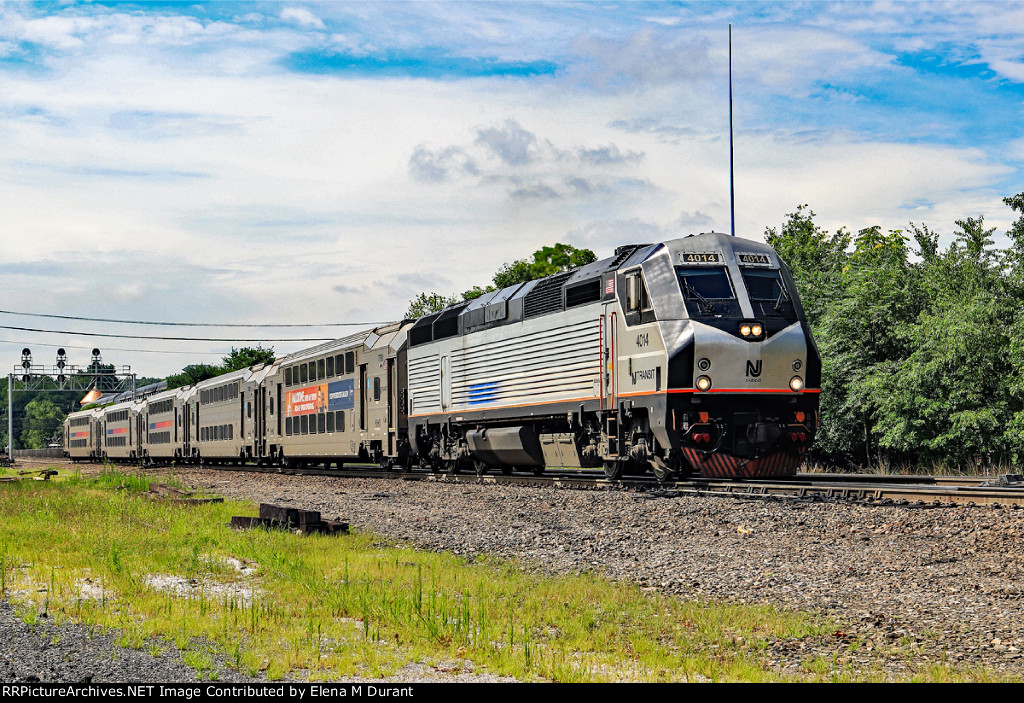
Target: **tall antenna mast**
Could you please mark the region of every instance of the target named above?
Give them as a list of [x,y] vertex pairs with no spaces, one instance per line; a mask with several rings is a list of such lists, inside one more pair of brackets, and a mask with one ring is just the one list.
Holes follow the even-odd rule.
[[735,197],[734,164],[733,127],[733,101],[732,78],[732,26],[730,22],[729,27],[729,123],[730,131],[729,140],[730,150],[730,203],[731,225],[731,235],[735,238]]

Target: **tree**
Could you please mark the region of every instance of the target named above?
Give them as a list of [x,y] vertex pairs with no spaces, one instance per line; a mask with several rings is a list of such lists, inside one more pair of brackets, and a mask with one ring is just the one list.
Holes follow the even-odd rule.
[[421,293],[416,297],[409,301],[409,307],[405,314],[405,318],[410,319],[415,319],[432,313],[437,312],[458,302],[458,299],[454,297],[447,297],[437,293],[432,292],[430,293]]
[[993,229],[986,227],[982,216],[959,219],[951,243],[943,249],[938,234],[925,226],[911,223],[907,231],[870,227],[859,231],[849,252],[842,231],[832,237],[814,225],[812,212],[802,205],[780,230],[768,229],[765,237],[791,266],[822,357],[821,425],[812,454],[817,461],[854,465],[907,464],[951,468],[993,464],[1006,465],[1024,457],[1024,304],[1024,200],[1024,194],[1003,201],[1021,215],[1009,232],[1012,245],[1006,251],[994,247]]
[[[597,257],[592,250],[579,248],[557,242],[554,246],[546,246],[534,252],[532,260],[524,259],[504,264],[493,276],[493,284],[483,288],[477,285],[462,293],[461,300],[466,301],[475,299],[486,293],[582,266],[595,261]],[[455,296],[447,297],[437,293],[421,293],[410,301],[405,317],[411,319],[417,318],[443,309],[461,301]]]
[[226,372],[248,368],[255,365],[267,363],[271,363],[276,359],[273,348],[263,348],[260,344],[256,347],[245,347],[238,349],[232,348],[231,353],[227,356],[223,358],[222,364],[223,372]]
[[775,249],[794,275],[802,304],[813,328],[818,323],[830,301],[841,295],[842,275],[848,259],[847,251],[851,240],[849,233],[842,229],[831,235],[813,222],[815,214],[807,205],[799,205],[796,211],[787,215],[788,219],[779,230],[767,228],[764,235],[767,243]]
[[172,389],[184,386],[193,385],[207,379],[232,371],[247,368],[254,365],[272,362],[276,359],[272,348],[268,349],[258,345],[254,347],[245,347],[238,349],[233,348],[229,355],[223,357],[221,365],[200,364],[187,366],[179,373],[166,377],[168,389]]
[[32,449],[43,448],[60,433],[65,414],[56,403],[40,395],[36,397],[25,406],[25,411],[23,427],[21,434],[21,442],[23,447]]
[[170,389],[193,385],[207,379],[212,378],[223,373],[223,369],[219,365],[201,364],[195,365],[188,365],[178,374],[174,374],[167,377],[167,387]]
[[493,282],[499,289],[551,275],[559,272],[576,268],[596,261],[596,256],[592,250],[578,248],[557,242],[554,246],[545,246],[533,253],[533,261],[524,259],[504,264],[493,277]]

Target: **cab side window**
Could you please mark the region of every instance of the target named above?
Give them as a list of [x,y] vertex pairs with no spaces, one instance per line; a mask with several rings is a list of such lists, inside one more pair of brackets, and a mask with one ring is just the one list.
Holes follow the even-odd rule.
[[641,270],[637,268],[624,274],[624,296],[623,305],[626,321],[628,325],[655,321],[654,312]]

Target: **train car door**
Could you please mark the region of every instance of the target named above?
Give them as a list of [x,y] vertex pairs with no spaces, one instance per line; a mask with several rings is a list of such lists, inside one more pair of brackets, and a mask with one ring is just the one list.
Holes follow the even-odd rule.
[[367,364],[359,364],[359,386],[360,430],[367,430],[368,426],[368,389]]
[[606,305],[601,323],[601,337],[602,369],[601,373],[602,395],[602,408],[607,411],[612,411],[616,409],[617,394],[616,371],[616,359],[617,315],[614,305]]
[[603,429],[606,440],[604,451],[605,457],[617,457],[619,453],[620,439],[620,426],[617,408],[617,383],[616,374],[617,358],[617,322],[616,301],[605,304],[601,322],[601,340],[602,368],[601,372],[602,390]]
[[190,455],[191,434],[191,409],[189,403],[183,403],[181,407],[182,443],[182,456],[186,457]]
[[240,446],[245,446],[247,442],[246,427],[246,394],[244,390],[241,390],[238,395],[240,402],[240,408],[239,406],[240,415],[239,432],[238,437]]
[[397,400],[395,396],[396,390],[396,385],[394,381],[395,375],[395,359],[391,358],[385,359],[386,373],[386,415],[387,441],[386,454],[394,457],[396,448],[395,440],[396,432],[395,414],[394,410]]
[[254,392],[256,397],[255,406],[255,428],[253,437],[252,448],[253,456],[258,457],[263,457],[263,452],[260,439],[266,436],[266,390],[265,386],[261,384]]

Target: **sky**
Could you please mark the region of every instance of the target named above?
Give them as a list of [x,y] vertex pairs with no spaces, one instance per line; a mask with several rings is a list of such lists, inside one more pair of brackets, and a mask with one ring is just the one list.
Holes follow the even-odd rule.
[[[758,240],[804,203],[827,231],[926,224],[949,241],[957,220],[981,215],[1002,233],[1014,217],[1001,198],[1024,190],[1024,3],[858,2],[7,2],[0,0],[0,354],[12,371],[26,345],[36,364],[52,364],[56,347],[65,346],[71,364],[86,365],[95,346],[105,361],[156,378],[193,363],[214,363],[233,347],[266,345],[283,355],[312,343],[253,339],[338,338],[373,323],[399,319],[417,292],[451,295],[488,282],[498,267],[557,241],[591,249],[604,258],[618,245],[658,241],[704,231],[729,232],[728,26],[732,23],[737,236]],[[197,323],[356,325],[284,328],[168,327],[89,322],[9,313]],[[245,339],[237,342],[104,338],[98,334]]]

